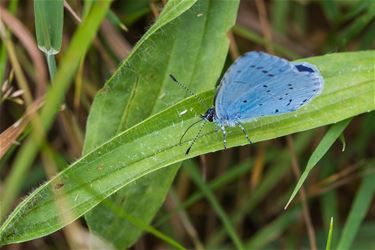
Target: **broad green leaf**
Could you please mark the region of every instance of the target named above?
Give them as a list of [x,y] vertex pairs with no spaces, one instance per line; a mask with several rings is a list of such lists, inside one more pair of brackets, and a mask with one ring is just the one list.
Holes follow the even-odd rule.
[[38,48],[48,55],[52,55],[56,54],[60,51],[62,39],[63,25],[63,13],[64,9],[63,0],[34,0],[35,21],[35,25],[37,40]]
[[[103,91],[97,95],[93,104],[88,121],[85,146],[85,153],[133,125],[145,119],[151,114],[166,108],[181,100],[186,93],[169,78],[170,72],[196,92],[212,89],[219,76],[223,66],[228,46],[226,34],[235,21],[238,1],[190,1],[190,5],[183,1],[169,1],[162,14],[151,29],[136,47],[132,53],[105,85]],[[141,219],[145,224],[149,223],[163,202],[180,164],[170,168],[166,168],[146,176],[134,183],[127,186],[109,198],[106,203],[111,202],[116,204],[133,217]],[[128,247],[138,238],[142,230],[131,222],[121,218],[104,203],[96,207],[85,216],[91,230],[100,235],[121,249]],[[165,21],[165,15],[170,17],[169,22]]]
[[[194,97],[190,97],[124,131],[93,150],[60,173],[56,177],[39,187],[21,202],[0,228],[0,244],[6,244],[23,241],[39,237],[55,231],[65,226],[68,221],[60,222],[61,214],[70,213],[72,220],[77,219],[110,195],[142,177],[178,162],[198,155],[223,149],[222,137],[220,133],[216,133],[213,124],[209,124],[203,132],[203,136],[196,144],[189,155],[185,157],[184,153],[196,131],[193,129],[187,136],[186,140],[179,146],[179,139],[184,130],[193,122],[197,120],[197,115],[205,110]],[[372,111],[375,107],[374,96],[375,81],[374,76],[374,51],[336,53],[303,60],[315,64],[321,71],[325,80],[325,86],[321,95],[315,99],[308,105],[295,112],[277,116],[261,118],[244,125],[254,142],[265,140],[338,122],[360,114]],[[228,146],[233,147],[248,144],[239,128],[229,128],[228,133]],[[64,193],[64,201],[71,206],[66,206],[64,211],[56,208],[53,190]],[[208,103],[213,101],[214,89],[198,95]],[[60,200],[62,196],[57,196],[55,200]]]

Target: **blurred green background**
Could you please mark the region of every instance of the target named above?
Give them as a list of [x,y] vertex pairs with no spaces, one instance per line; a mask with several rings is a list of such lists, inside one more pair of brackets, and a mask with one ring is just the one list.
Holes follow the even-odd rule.
[[[13,214],[0,230],[0,243],[24,241],[4,248],[46,249],[87,248],[91,244],[97,248],[167,249],[172,248],[211,249],[375,249],[375,146],[375,116],[373,111],[375,104],[375,2],[371,0],[228,0],[172,1],[160,0],[80,1],[32,1],[0,0],[1,13],[0,76],[1,95],[0,110],[0,212],[1,224],[13,210]],[[80,219],[56,232],[79,215],[67,213],[66,223],[52,223],[51,211],[67,208],[68,204],[58,203],[56,208],[46,211],[46,217],[37,219],[51,223],[51,229],[38,225],[35,217],[26,217],[33,209],[46,204],[31,200],[16,208],[26,195],[75,161],[82,163],[81,157],[121,132],[184,99],[188,94],[164,78],[169,73],[174,73],[196,93],[213,89],[224,72],[239,55],[252,50],[266,51],[290,60],[350,51],[365,51],[367,58],[366,65],[357,57],[359,71],[365,67],[370,97],[369,104],[367,112],[331,126],[324,126],[278,138],[207,154],[183,162],[136,179]],[[284,208],[306,166],[314,167],[288,209]],[[76,176],[89,179],[107,166],[100,162],[92,172],[81,172]],[[64,178],[50,185],[55,191],[69,186]],[[332,71],[340,74],[340,61],[336,61]],[[204,152],[217,151],[220,147],[211,145]],[[155,147],[167,140],[155,138]],[[94,189],[94,196],[101,196],[101,189]],[[351,92],[351,100],[362,95]],[[176,136],[183,134],[184,129],[176,130]],[[89,241],[89,232],[98,235]],[[321,62],[328,73],[330,67]],[[244,144],[238,140],[233,145]]]

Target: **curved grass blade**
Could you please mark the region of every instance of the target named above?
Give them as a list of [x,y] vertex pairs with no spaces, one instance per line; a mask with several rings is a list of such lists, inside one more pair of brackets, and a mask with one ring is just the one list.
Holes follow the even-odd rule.
[[375,192],[375,177],[374,166],[372,162],[368,169],[373,171],[364,177],[357,193],[349,214],[349,216],[346,222],[338,244],[337,249],[350,249],[355,238],[360,228],[360,226],[366,215],[371,206],[371,202],[373,199]]
[[[183,101],[147,119],[116,136],[100,146],[96,148],[64,170],[55,178],[42,185],[21,202],[0,228],[0,241],[1,245],[33,239],[53,232],[66,225],[59,220],[61,213],[66,213],[56,208],[53,190],[57,188],[63,191],[69,214],[73,216],[72,219],[77,219],[113,193],[149,174],[183,160],[202,154],[223,149],[221,134],[215,133],[214,125],[210,126],[203,133],[203,137],[198,141],[188,157],[183,155],[190,142],[185,140],[182,145],[178,145],[178,139],[184,129],[194,121],[199,113],[203,111],[198,101],[194,98],[188,98]],[[263,118],[246,124],[245,128],[253,134],[252,138],[254,142],[265,140],[338,122],[363,113],[369,112],[375,109],[374,98],[374,90],[375,84],[373,63],[374,55],[373,50],[363,52],[337,53],[318,57],[303,59],[318,66],[324,76],[326,83],[322,94],[305,107],[295,112],[283,115]],[[232,147],[247,144],[242,132],[234,128],[228,131],[228,146]],[[198,95],[209,103],[213,100],[214,91],[209,91]],[[194,130],[186,137],[191,139],[194,134]]]
[[233,242],[237,250],[238,249],[244,249],[243,243],[241,241],[238,237],[231,222],[226,214],[224,210],[215,197],[213,193],[202,180],[202,176],[200,175],[196,165],[195,166],[192,162],[188,162],[186,163],[187,167],[186,170],[190,175],[192,179],[210,203],[220,219],[229,236]]
[[297,194],[304,182],[307,178],[310,172],[316,165],[319,161],[327,152],[333,144],[342,134],[345,129],[350,123],[351,119],[349,119],[341,122],[332,126],[325,135],[319,144],[310,157],[305,169],[302,174],[295,187],[292,194],[287,203],[284,209],[288,207],[290,203]]

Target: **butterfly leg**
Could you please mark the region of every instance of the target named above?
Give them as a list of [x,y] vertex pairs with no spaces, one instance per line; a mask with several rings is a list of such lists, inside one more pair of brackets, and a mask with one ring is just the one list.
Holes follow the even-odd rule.
[[226,138],[226,131],[224,126],[222,124],[220,127],[222,131],[223,135],[224,147],[225,150],[227,148],[226,141],[227,143]]
[[251,140],[250,140],[248,135],[242,124],[240,122],[236,122],[237,125],[239,126],[246,137],[249,143],[252,144]]

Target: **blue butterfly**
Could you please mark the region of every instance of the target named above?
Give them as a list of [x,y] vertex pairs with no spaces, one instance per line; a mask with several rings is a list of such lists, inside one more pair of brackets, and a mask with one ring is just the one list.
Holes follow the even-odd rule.
[[[243,123],[265,116],[277,115],[292,112],[302,107],[315,97],[320,94],[323,88],[324,81],[317,67],[309,63],[305,62],[294,63],[278,57],[262,52],[248,52],[236,60],[230,67],[224,75],[218,88],[214,101],[214,106],[208,109],[201,117],[200,121],[204,121],[198,133],[190,145],[185,154],[187,155],[195,142],[199,137],[205,123],[208,122],[214,122],[221,130],[223,134],[224,144],[225,149],[227,143],[225,127],[230,127],[239,126],[250,143],[251,143],[248,134],[244,128]],[[186,86],[177,81],[176,78],[170,75],[172,79],[181,86],[188,90]],[[196,124],[195,122],[186,130],[181,139],[192,126]]]

